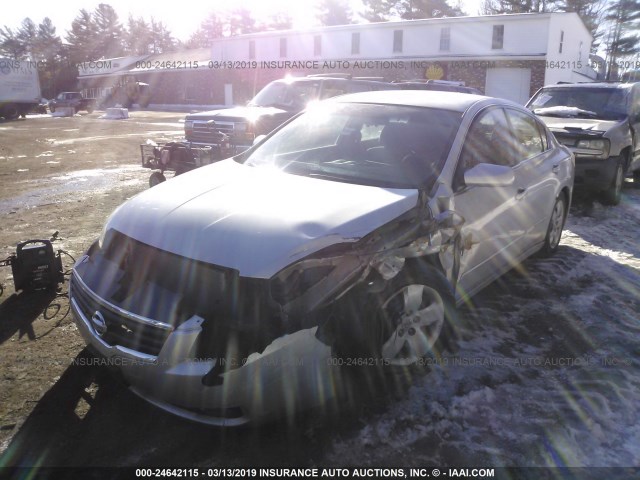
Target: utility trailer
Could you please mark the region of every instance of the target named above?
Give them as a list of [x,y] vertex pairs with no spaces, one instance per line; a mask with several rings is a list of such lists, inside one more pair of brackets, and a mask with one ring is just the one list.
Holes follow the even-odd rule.
[[167,180],[164,174],[165,171],[174,171],[176,176],[199,167],[210,164],[216,161],[220,160],[220,153],[217,148],[210,146],[193,146],[187,142],[171,142],[159,144],[149,140],[147,143],[140,145],[142,167],[154,170],[149,179],[149,186],[152,187]]

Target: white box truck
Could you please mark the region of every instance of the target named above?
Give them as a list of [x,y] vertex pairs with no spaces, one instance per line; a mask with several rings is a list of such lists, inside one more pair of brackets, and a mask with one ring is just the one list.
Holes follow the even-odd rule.
[[41,93],[38,73],[35,62],[8,59],[4,58],[0,58],[0,116],[7,120],[12,120],[31,111],[34,107],[38,105],[41,99]]

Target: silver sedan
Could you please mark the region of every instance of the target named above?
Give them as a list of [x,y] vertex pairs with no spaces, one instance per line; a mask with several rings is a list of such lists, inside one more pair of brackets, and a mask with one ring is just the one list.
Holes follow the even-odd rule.
[[70,298],[78,326],[87,343],[117,366],[136,394],[165,410],[196,421],[220,425],[238,425],[249,420],[335,401],[339,365],[408,365],[435,354],[456,336],[456,306],[535,252],[556,252],[572,196],[575,159],[532,113],[508,101],[467,94],[423,91],[377,91],[344,96],[313,105],[240,155],[193,171],[146,191],[119,207],[110,217],[98,241],[74,267]]

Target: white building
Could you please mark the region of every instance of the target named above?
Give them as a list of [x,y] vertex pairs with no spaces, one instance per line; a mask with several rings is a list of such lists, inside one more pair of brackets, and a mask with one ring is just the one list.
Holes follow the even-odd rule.
[[361,76],[384,77],[387,81],[431,78],[460,81],[487,94],[524,103],[542,86],[559,82],[594,81],[597,74],[588,62],[592,38],[577,13],[544,13],[442,18],[314,28],[306,30],[271,31],[219,39],[208,49],[189,50],[158,55],[94,62],[107,65],[100,68],[84,68],[79,77],[81,88],[104,89],[126,76],[151,84],[153,103],[195,105],[199,106],[241,103],[249,99],[268,82],[290,74],[297,75],[340,72]]
[[212,59],[216,66],[250,70],[279,70],[278,75],[285,71],[327,73],[334,71],[349,72],[356,75],[383,76],[389,80],[419,78],[429,78],[464,81],[468,85],[478,88],[489,95],[507,98],[523,103],[541,86],[562,81],[594,81],[595,73],[588,63],[592,37],[576,13],[544,13],[442,18],[316,28],[302,31],[293,30],[264,32],[216,40],[212,48]]

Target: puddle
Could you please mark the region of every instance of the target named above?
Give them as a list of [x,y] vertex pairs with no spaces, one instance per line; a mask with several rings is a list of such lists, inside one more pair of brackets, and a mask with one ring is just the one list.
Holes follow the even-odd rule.
[[56,175],[29,182],[41,185],[47,183],[47,187],[36,188],[22,194],[8,199],[0,200],[0,215],[31,208],[58,203],[78,200],[79,195],[110,190],[117,188],[145,184],[148,170],[136,165],[117,168],[103,169],[89,169],[69,172],[63,175]]

